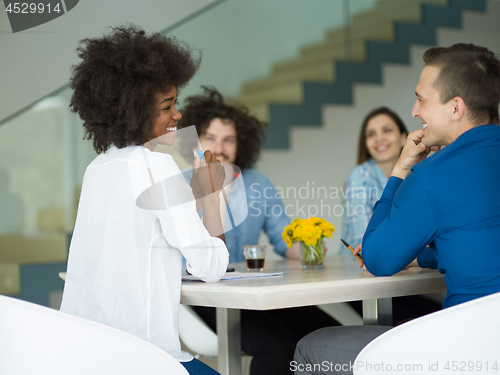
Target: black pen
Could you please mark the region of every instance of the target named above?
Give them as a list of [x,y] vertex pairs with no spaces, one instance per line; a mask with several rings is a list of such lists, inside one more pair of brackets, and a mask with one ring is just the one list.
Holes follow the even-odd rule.
[[[342,239],[341,238],[342,243],[352,252],[354,253],[354,249],[346,242]],[[359,260],[363,261],[363,260],[360,254],[359,253],[355,255],[357,256]]]
[[[226,270],[226,272],[235,272],[235,269],[230,267],[229,266]],[[192,274],[190,273],[189,272],[186,268],[186,272],[189,276],[190,275]]]

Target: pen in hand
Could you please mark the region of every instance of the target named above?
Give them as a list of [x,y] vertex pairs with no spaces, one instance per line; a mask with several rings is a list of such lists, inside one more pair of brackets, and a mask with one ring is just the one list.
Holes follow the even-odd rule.
[[[341,238],[342,243],[352,252],[354,252],[354,249],[346,242],[342,239]],[[360,254],[356,254],[356,256],[357,256],[359,260],[363,261],[363,260]]]

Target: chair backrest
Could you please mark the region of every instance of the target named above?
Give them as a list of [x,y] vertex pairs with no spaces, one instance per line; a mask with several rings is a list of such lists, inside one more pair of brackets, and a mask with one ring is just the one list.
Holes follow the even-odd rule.
[[47,374],[54,375],[102,375],[116,374],[125,375],[150,374],[189,375],[184,367],[170,355],[157,347],[137,337],[110,327],[44,307],[9,297],[0,296],[0,374],[5,375]]
[[369,374],[394,373],[415,374],[450,374],[455,373],[500,374],[500,292],[433,313],[398,326],[386,332],[372,341],[360,352],[355,361],[353,369],[354,375]]
[[194,353],[207,357],[216,357],[218,354],[218,336],[210,328],[192,309],[192,308],[186,305],[180,305],[179,312],[179,335],[182,342]]

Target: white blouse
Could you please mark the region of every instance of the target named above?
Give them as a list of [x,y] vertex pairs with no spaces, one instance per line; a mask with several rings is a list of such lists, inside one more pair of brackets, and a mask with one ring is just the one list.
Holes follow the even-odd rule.
[[[85,174],[74,233],[71,243],[61,311],[102,323],[130,333],[144,339],[161,348],[180,361],[192,360],[191,354],[181,351],[178,333],[178,310],[180,299],[182,256],[186,258],[189,272],[207,282],[217,282],[224,275],[229,259],[227,248],[222,240],[210,236],[196,212],[194,195],[171,156],[151,151],[141,146],[130,146],[122,149],[112,148],[97,157],[88,167]],[[161,210],[157,204],[149,209],[139,208],[136,202],[141,193],[154,184],[173,177],[175,183],[165,184],[159,189],[167,202]]]

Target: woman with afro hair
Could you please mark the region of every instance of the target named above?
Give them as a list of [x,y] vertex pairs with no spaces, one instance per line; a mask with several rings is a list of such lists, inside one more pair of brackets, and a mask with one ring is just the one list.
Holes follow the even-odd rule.
[[[61,311],[102,323],[127,332],[146,340],[167,352],[183,364],[190,374],[217,374],[217,372],[181,350],[178,334],[178,312],[180,297],[182,257],[186,258],[189,272],[207,282],[217,282],[224,275],[228,262],[228,254],[221,225],[218,198],[203,199],[204,222],[197,216],[195,199],[212,192],[207,168],[195,169],[191,188],[185,182],[178,167],[170,155],[154,152],[154,145],[175,137],[177,122],[182,117],[176,108],[177,90],[186,84],[197,71],[200,58],[193,58],[191,48],[172,37],[156,34],[148,35],[134,25],[112,29],[110,33],[100,38],[82,40],[77,50],[82,61],[73,68],[70,86],[74,91],[69,107],[82,118],[86,138],[92,141],[98,156],[88,167],[84,177],[77,218],[71,244]],[[206,152],[202,166],[207,166],[206,160],[210,161],[214,189],[221,190],[225,171],[210,152]],[[171,204],[179,196],[191,198],[180,204]]]

